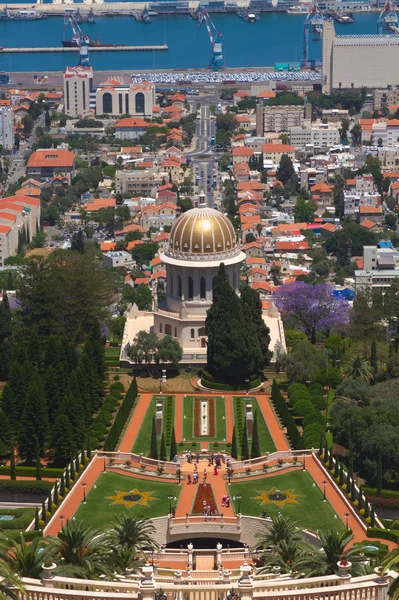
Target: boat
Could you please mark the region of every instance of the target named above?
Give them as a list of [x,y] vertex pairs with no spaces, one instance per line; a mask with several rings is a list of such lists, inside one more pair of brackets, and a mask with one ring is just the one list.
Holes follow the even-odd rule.
[[9,10],[6,5],[0,12],[0,20],[16,20],[14,21],[23,20],[39,20],[48,18],[48,15],[39,12],[33,9]]
[[[121,47],[126,46],[126,44],[118,43],[119,44],[113,43],[101,43],[99,39],[97,41],[93,40],[90,40],[88,44],[89,47]],[[78,47],[77,41],[74,39],[70,40],[62,40],[62,46],[65,48],[73,48]]]
[[158,16],[158,13],[156,11],[152,10],[148,10],[148,16],[151,17]]

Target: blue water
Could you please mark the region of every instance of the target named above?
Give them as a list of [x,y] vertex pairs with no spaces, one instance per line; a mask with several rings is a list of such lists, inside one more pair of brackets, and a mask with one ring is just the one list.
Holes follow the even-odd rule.
[[0,521],[10,521],[14,519],[15,518],[14,515],[0,515]]
[[[103,43],[123,43],[131,45],[168,44],[169,51],[139,52],[93,52],[89,55],[93,69],[110,70],[204,68],[209,64],[211,53],[209,39],[204,24],[199,29],[197,23],[187,15],[164,16],[159,15],[149,24],[137,22],[131,17],[96,17],[96,24],[82,24],[82,29],[93,39],[100,38]],[[218,14],[212,15],[216,28],[223,34],[223,45],[226,67],[269,66],[277,62],[300,61],[303,54],[303,26],[304,16],[281,13],[262,13],[260,22],[249,23],[240,19],[234,14]],[[60,47],[62,39],[70,39],[72,35],[69,25],[63,32],[63,17],[53,17],[40,21],[0,21],[0,44],[4,47]],[[57,71],[76,64],[77,58],[74,53],[49,53],[31,54],[0,54],[0,71]],[[336,24],[336,33],[343,34],[376,33],[377,13],[355,14],[355,23],[346,25]],[[321,44],[309,37],[309,58],[321,59]]]

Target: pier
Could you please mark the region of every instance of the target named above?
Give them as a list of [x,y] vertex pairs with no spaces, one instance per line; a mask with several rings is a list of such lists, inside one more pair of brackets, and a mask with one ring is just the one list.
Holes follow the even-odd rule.
[[[169,46],[165,44],[163,45],[155,45],[133,46],[128,45],[108,46],[90,46],[90,52],[111,51],[129,51],[133,52],[146,51],[167,51]],[[78,47],[38,47],[28,48],[12,47],[8,48],[4,47],[0,48],[0,52],[5,53],[40,53],[51,52],[49,53],[60,52],[78,52]]]

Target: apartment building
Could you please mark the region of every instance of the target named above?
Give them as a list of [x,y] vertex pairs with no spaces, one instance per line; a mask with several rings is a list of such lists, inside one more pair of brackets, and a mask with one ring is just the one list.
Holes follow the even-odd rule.
[[294,160],[295,156],[295,149],[293,145],[279,144],[264,144],[262,147],[264,161],[271,161],[275,164],[278,164],[284,154],[288,155],[291,160]]
[[272,106],[260,104],[256,106],[256,136],[263,136],[265,132],[276,132],[289,131],[291,127],[302,126],[304,121],[304,106],[300,105],[278,106]]
[[37,228],[40,221],[40,200],[32,197],[26,197],[22,195],[17,195],[0,199],[0,267],[4,266],[4,261],[9,257],[17,254],[20,236],[24,230],[27,239],[31,240],[33,236],[37,233]]
[[0,143],[4,150],[11,151],[14,146],[14,110],[9,106],[0,107]]
[[328,149],[336,145],[340,142],[340,136],[338,127],[334,124],[318,122],[312,125],[309,121],[305,121],[303,126],[291,127],[289,131],[291,144],[297,149],[305,150],[306,149]]
[[363,246],[363,268],[355,271],[355,292],[367,289],[374,289],[383,291],[390,286],[393,279],[399,277],[399,251],[395,248],[389,248],[374,246]]
[[83,117],[91,113],[90,104],[90,94],[93,89],[93,69],[89,66],[78,66],[76,67],[68,67],[64,73],[63,77],[64,89],[65,112],[68,116],[75,117]]
[[381,110],[382,108],[386,108],[392,105],[399,105],[399,86],[391,86],[386,89],[378,89],[374,90],[373,98],[374,102],[374,110]]
[[129,194],[133,196],[150,196],[155,197],[157,188],[162,185],[162,181],[168,179],[168,173],[163,171],[159,171],[155,168],[151,168],[149,169],[140,169],[121,171],[116,171],[115,182],[115,189],[116,193]]
[[26,172],[27,176],[35,178],[39,180],[49,180],[59,175],[66,176],[69,182],[70,182],[75,172],[75,155],[72,151],[64,149],[40,149],[32,153],[27,163]]

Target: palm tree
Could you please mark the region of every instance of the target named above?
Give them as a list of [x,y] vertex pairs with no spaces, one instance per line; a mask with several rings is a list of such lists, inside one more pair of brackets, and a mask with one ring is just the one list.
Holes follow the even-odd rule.
[[151,522],[145,519],[142,519],[131,516],[121,515],[116,518],[111,530],[109,533],[109,537],[114,544],[119,547],[126,547],[137,550],[136,552],[146,548],[153,549],[158,548],[158,544],[154,541],[155,527]]
[[272,523],[271,527],[265,524],[263,531],[257,533],[256,535],[260,540],[256,548],[265,548],[275,546],[283,541],[288,542],[300,542],[302,538],[296,526],[296,523],[285,516],[274,516],[272,519]]
[[116,549],[112,554],[110,558],[110,564],[112,571],[121,574],[125,574],[127,569],[132,569],[135,571],[146,562],[145,558],[139,557],[135,548],[130,548],[126,546],[121,547]]
[[373,377],[373,370],[369,362],[358,354],[349,358],[343,365],[341,369],[341,374],[342,378],[347,379],[362,379],[368,381]]
[[42,570],[42,565],[46,558],[46,544],[42,538],[35,538],[31,543],[27,544],[23,536],[21,534],[19,543],[13,540],[0,536],[0,560],[4,561],[9,567],[21,577],[28,577],[36,579],[40,578]]
[[349,560],[352,564],[351,571],[353,575],[361,575],[367,572],[366,568],[362,563],[364,560],[361,547],[345,549],[354,536],[347,530],[341,532],[337,532],[333,530],[328,530],[320,533],[321,550],[314,550],[308,554],[305,554],[298,562],[296,566],[298,570],[303,571],[307,577],[336,574],[337,568],[337,563],[341,560]]
[[305,553],[311,551],[311,547],[302,536],[300,540],[293,539],[283,540],[272,546],[269,553],[265,557],[264,565],[259,572],[270,572],[271,568],[276,567],[280,568],[281,573],[289,573],[297,570],[296,566],[302,559]]
[[26,592],[19,578],[12,570],[9,565],[4,562],[0,561],[0,600],[19,600],[19,591],[23,594]]
[[82,578],[94,578],[104,574],[110,577],[111,573],[109,566],[112,548],[107,542],[106,534],[98,530],[91,528],[85,528],[82,522],[74,520],[69,520],[62,528],[57,537],[53,537],[49,538],[49,557],[53,559],[57,562],[62,560],[62,564],[57,567],[57,575]]
[[[383,574],[390,570],[398,571],[399,567],[399,548],[397,548],[388,554],[381,564]],[[390,598],[399,598],[399,578],[396,578],[392,583],[388,591]]]

